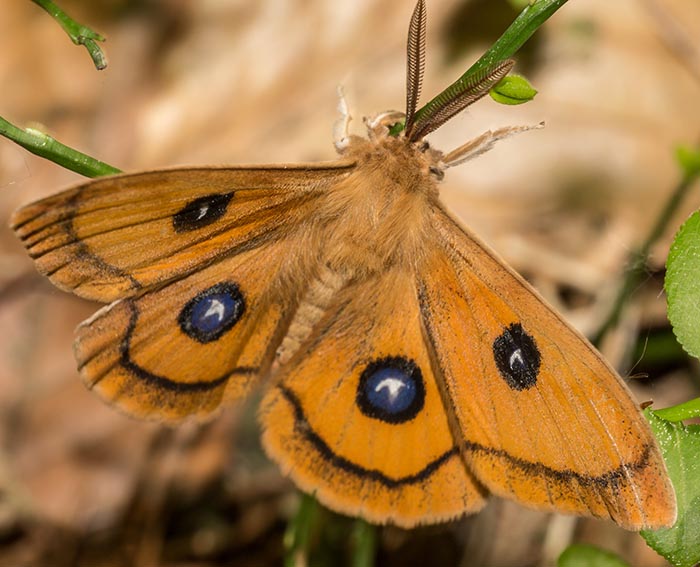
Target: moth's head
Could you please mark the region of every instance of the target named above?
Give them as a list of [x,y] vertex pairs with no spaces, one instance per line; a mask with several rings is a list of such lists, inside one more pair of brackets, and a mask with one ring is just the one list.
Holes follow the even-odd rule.
[[[497,140],[516,132],[527,130],[533,127],[502,128],[494,132],[490,131],[446,154],[431,148],[425,138],[457,114],[487,94],[491,88],[507,75],[514,65],[514,61],[510,59],[501,60],[477,70],[460,79],[426,104],[423,108],[418,109],[425,59],[426,16],[424,0],[419,0],[414,10],[410,25],[407,45],[406,112],[386,111],[364,119],[370,142],[383,148],[392,148],[411,156],[416,156],[433,178],[442,179],[445,169],[464,162],[490,149]],[[344,98],[341,91],[340,108],[343,119],[338,122],[340,135],[336,137],[336,147],[341,154],[351,153],[352,146],[359,147],[363,144],[346,133],[350,118]]]
[[[372,116],[364,117],[363,121],[367,129],[368,140],[355,139],[355,148],[362,148],[373,147],[370,153],[387,151],[396,156],[402,156],[402,160],[408,159],[427,175],[438,181],[444,177],[444,170],[446,166],[443,159],[443,153],[431,147],[425,139],[413,140],[406,136],[404,127],[406,114],[402,112],[396,111],[385,111]],[[360,153],[366,151],[362,149]]]
[[514,65],[514,60],[506,59],[474,68],[472,72],[465,75],[419,109],[418,102],[421,94],[423,74],[425,66],[425,46],[427,22],[425,0],[418,0],[413,13],[409,27],[407,43],[406,90],[406,112],[402,113],[393,111],[385,112],[365,121],[368,127],[370,140],[376,140],[384,136],[402,137],[407,147],[418,148],[431,162],[430,171],[440,177],[445,168],[463,162],[462,150],[471,148],[470,142],[443,157],[442,153],[431,150],[424,140],[426,136],[437,129],[457,114],[487,94],[489,90],[508,74]]
[[432,147],[423,137],[415,138],[405,126],[406,114],[398,111],[385,111],[374,116],[363,118],[368,131],[369,142],[375,145],[397,149],[399,145],[404,147],[408,153],[417,157],[423,164],[423,168],[436,180],[442,180],[446,169],[459,165],[490,150],[496,142],[515,134],[545,127],[543,122],[535,125],[515,126],[502,127],[495,130],[490,130],[449,152],[445,153]]

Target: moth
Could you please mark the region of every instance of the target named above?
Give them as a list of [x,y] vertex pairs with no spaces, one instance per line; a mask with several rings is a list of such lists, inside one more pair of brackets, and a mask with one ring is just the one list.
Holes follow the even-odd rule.
[[75,352],[84,384],[129,415],[169,422],[209,416],[222,406],[241,399],[262,383],[266,388],[259,412],[264,448],[297,485],[336,511],[402,527],[445,521],[480,510],[489,494],[514,499],[530,507],[608,518],[631,530],[672,525],[676,515],[674,492],[657,444],[624,382],[583,337],[570,327],[525,281],[447,211],[439,199],[438,183],[447,169],[481,153],[516,128],[490,132],[447,154],[432,148],[424,138],[485,93],[512,69],[512,61],[497,62],[477,79],[439,99],[430,112],[416,112],[424,66],[426,7],[418,0],[409,26],[406,113],[386,112],[367,120],[368,138],[347,134],[348,113],[336,139],[339,160],[320,164],[185,168],[124,174],[90,181],[19,209],[10,222],[40,271],[61,289],[108,304],[77,329]]

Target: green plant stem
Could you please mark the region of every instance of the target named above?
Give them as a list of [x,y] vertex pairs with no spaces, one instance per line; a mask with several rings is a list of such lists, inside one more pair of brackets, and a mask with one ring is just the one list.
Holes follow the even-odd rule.
[[75,150],[59,142],[50,136],[32,128],[22,129],[15,126],[0,116],[0,135],[4,136],[38,156],[48,159],[66,168],[88,177],[95,177],[120,173],[119,169]]
[[653,245],[662,236],[694,181],[699,177],[696,173],[684,176],[661,211],[652,229],[638,250],[631,255],[627,272],[608,316],[591,340],[594,345],[599,346],[607,334],[618,322],[623,309],[630,296],[641,282],[646,270],[648,256]]
[[375,563],[377,548],[377,527],[372,525],[361,519],[358,519],[354,522],[352,534],[353,546],[352,567],[373,567]]
[[51,0],[31,0],[36,4],[41,7],[55,19],[67,33],[73,43],[77,45],[83,45],[89,53],[97,70],[103,70],[107,65],[107,61],[106,57],[96,42],[105,40],[105,38],[91,29],[75,21],[62,10]]
[[305,493],[301,493],[301,500],[297,511],[293,519],[289,522],[284,536],[285,558],[285,567],[295,567],[308,564],[308,560],[310,553],[311,540],[314,533],[318,531],[321,510],[320,505],[314,497]]
[[441,99],[448,97],[450,92],[460,91],[471,82],[473,77],[494,66],[499,62],[512,57],[543,23],[569,0],[538,0],[525,7],[514,21],[494,44],[457,80],[417,111],[415,118],[416,123],[425,115],[430,115],[439,107]]

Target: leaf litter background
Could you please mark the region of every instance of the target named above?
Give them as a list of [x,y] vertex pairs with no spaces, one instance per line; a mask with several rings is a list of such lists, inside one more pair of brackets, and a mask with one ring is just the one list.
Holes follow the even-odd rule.
[[[335,86],[345,86],[357,133],[363,133],[361,116],[390,108],[404,108],[405,34],[414,1],[384,0],[333,2],[318,0],[106,0],[90,3],[64,0],[61,4],[73,16],[107,36],[108,69],[98,74],[83,49],[73,46],[56,23],[30,1],[4,3],[0,25],[0,114],[20,126],[35,124],[62,141],[127,171],[180,164],[297,162],[333,159],[332,124],[337,119]],[[209,424],[171,429],[132,420],[107,407],[80,384],[71,350],[73,328],[98,307],[59,291],[39,277],[4,221],[0,236],[0,565],[180,566],[273,565],[282,562],[284,529],[299,500],[294,490],[259,450],[254,404],[227,410]],[[462,218],[537,286],[583,332],[593,332],[606,314],[630,253],[643,239],[679,177],[671,153],[676,143],[697,143],[700,131],[700,6],[688,0],[572,0],[529,42],[516,67],[541,91],[533,103],[509,108],[484,100],[430,137],[433,144],[446,151],[489,128],[546,121],[546,128],[500,143],[491,153],[447,173],[441,195]],[[551,564],[564,547],[574,541],[596,543],[639,566],[665,565],[639,538],[606,522],[543,514],[495,499],[482,514],[451,524],[408,532],[388,527],[379,533],[379,565],[422,564],[516,566]],[[661,283],[663,264],[674,229],[700,202],[695,191],[654,251],[651,271],[604,350],[624,376],[651,377],[630,382],[640,401],[652,399],[659,408],[688,399],[697,391],[698,371],[670,342]],[[516,15],[505,1],[430,0],[427,68],[423,102],[459,76]],[[55,192],[81,178],[0,139],[0,210],[5,220],[18,205]],[[331,564],[342,564],[348,524],[338,520]]]

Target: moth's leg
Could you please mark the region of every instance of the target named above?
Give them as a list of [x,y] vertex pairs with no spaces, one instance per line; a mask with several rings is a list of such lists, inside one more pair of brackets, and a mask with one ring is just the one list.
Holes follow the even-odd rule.
[[350,121],[352,120],[342,86],[337,86],[337,93],[339,98],[338,103],[338,110],[341,116],[334,124],[334,144],[338,152],[341,153],[347,148],[350,139],[349,130]]
[[478,156],[488,151],[499,141],[519,133],[544,127],[544,121],[536,125],[523,126],[505,127],[492,131],[490,130],[477,137],[448,153],[441,159],[445,168],[453,167]]

